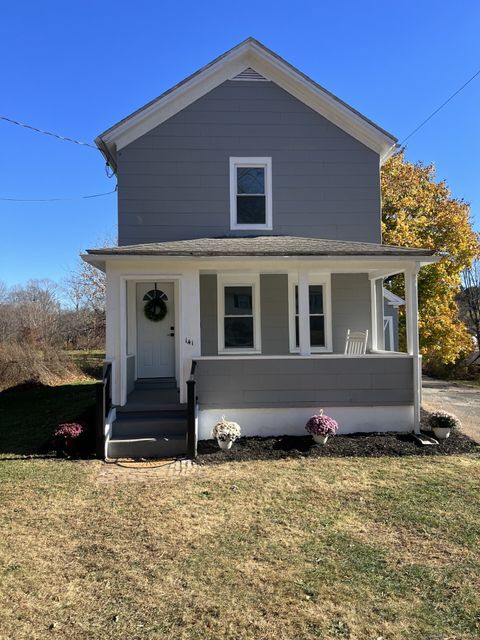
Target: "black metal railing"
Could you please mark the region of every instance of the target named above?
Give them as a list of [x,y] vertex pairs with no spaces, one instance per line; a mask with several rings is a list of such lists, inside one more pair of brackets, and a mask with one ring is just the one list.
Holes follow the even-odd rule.
[[187,387],[187,454],[190,459],[196,458],[197,454],[196,414],[196,406],[197,400],[195,390],[196,381],[194,376],[197,364],[196,360],[192,362],[189,380],[186,381]]
[[96,422],[95,445],[95,450],[97,457],[104,459],[105,455],[105,427],[106,421],[112,406],[111,382],[112,374],[112,363],[105,363],[102,380],[97,383],[96,390]]

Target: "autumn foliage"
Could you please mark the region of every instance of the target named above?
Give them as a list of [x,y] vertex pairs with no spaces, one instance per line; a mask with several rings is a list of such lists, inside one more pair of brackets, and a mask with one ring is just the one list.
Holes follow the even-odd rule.
[[[472,350],[472,340],[464,324],[458,319],[458,309],[455,299],[460,289],[461,273],[464,268],[469,267],[473,259],[479,252],[479,239],[472,227],[469,206],[466,202],[453,198],[445,182],[435,180],[435,166],[406,162],[403,151],[388,160],[382,168],[382,222],[383,242],[387,244],[434,249],[441,258],[440,263],[422,268],[419,275],[419,325],[421,349],[426,365],[451,363]],[[403,295],[401,279],[397,277],[392,287],[398,295]]]

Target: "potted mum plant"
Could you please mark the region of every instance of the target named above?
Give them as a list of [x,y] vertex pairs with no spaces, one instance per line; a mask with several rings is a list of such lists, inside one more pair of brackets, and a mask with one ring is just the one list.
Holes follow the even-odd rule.
[[338,428],[338,423],[332,418],[323,414],[323,410],[320,410],[320,413],[312,416],[310,418],[307,422],[305,427],[306,431],[312,435],[314,440],[318,444],[325,444],[330,436],[336,435]]
[[217,439],[218,444],[222,450],[229,450],[236,439],[240,437],[241,429],[238,423],[226,420],[224,415],[221,420],[214,425],[212,432],[212,437]]
[[80,422],[74,422],[59,424],[53,433],[52,442],[58,456],[65,456],[70,457],[80,455],[85,448],[86,444],[87,428],[85,424]]
[[460,428],[461,424],[458,418],[454,415],[444,411],[437,411],[430,414],[428,422],[436,437],[440,440],[444,440],[449,437],[452,429]]

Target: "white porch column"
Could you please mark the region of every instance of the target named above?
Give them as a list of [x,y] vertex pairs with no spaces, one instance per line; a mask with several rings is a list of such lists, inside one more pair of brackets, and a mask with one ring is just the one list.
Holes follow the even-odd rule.
[[117,272],[107,264],[106,273],[106,360],[112,362],[112,402],[117,405],[121,404],[121,376],[120,372],[121,354],[121,344],[120,331],[121,318],[120,289],[120,279]]
[[192,359],[201,355],[200,309],[200,282],[198,269],[186,270],[182,273],[180,296],[181,300],[180,309],[180,318],[181,328],[179,349],[180,347],[180,369],[182,378],[179,382],[180,394],[180,402],[186,402],[186,382],[189,378]]
[[371,346],[372,350],[377,350],[378,340],[377,338],[378,334],[378,328],[377,301],[377,292],[376,281],[375,277],[370,279],[371,293]]
[[414,409],[414,430],[416,434],[420,432],[421,385],[421,358],[419,350],[418,315],[418,277],[419,265],[416,264],[405,272],[406,321],[407,347],[407,353],[413,357],[413,377]]
[[309,301],[309,275],[307,271],[299,271],[298,276],[298,301],[299,323],[299,349],[300,355],[311,355],[310,336]]

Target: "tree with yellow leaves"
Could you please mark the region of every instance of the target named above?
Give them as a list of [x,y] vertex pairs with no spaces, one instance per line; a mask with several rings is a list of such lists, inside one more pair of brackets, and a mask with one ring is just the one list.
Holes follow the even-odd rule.
[[[472,350],[472,341],[463,322],[459,321],[456,297],[460,289],[462,270],[469,267],[475,257],[479,255],[479,237],[472,228],[469,205],[462,200],[454,199],[445,181],[435,182],[435,166],[407,162],[403,150],[390,158],[382,167],[382,231],[384,244],[434,249],[441,258],[440,262],[423,268],[419,275],[419,326],[421,350],[427,367],[453,363]],[[403,295],[401,278],[395,278],[391,288],[399,295]],[[401,337],[404,341],[404,323],[401,323]]]

